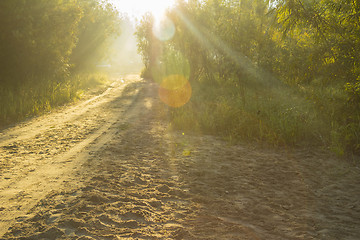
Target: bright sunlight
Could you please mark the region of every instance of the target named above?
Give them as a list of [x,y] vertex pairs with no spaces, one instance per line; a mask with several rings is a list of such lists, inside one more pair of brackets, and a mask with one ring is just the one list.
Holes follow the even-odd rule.
[[117,8],[119,12],[123,12],[128,14],[131,17],[137,18],[141,17],[144,13],[149,12],[153,14],[155,18],[160,19],[163,15],[166,9],[174,4],[174,0],[158,0],[154,1],[142,0],[130,0],[132,1],[124,0],[111,0],[111,1]]
[[360,32],[360,1],[336,0],[97,0],[0,0],[0,239],[262,239],[360,239]]

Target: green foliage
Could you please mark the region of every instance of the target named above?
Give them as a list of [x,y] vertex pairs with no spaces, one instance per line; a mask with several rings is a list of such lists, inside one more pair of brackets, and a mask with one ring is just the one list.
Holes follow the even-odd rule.
[[60,79],[67,76],[69,68],[69,57],[72,50],[75,46],[77,38],[76,32],[78,23],[81,18],[81,11],[74,0],[59,1],[36,0],[32,1],[16,0],[4,0],[0,2],[0,16],[2,23],[0,27],[0,51],[2,54],[0,58],[0,63],[3,70],[1,73],[1,83],[7,83],[21,82],[32,76],[44,76],[52,78],[56,77]]
[[77,88],[83,91],[94,88],[100,86],[108,84],[109,80],[107,74],[102,73],[98,72],[99,73],[95,73],[87,74],[89,73],[78,74],[73,77],[74,79],[71,81],[76,82],[77,86]]
[[76,72],[87,70],[103,59],[106,53],[107,43],[112,34],[120,33],[118,25],[120,21],[119,16],[112,6],[105,1],[88,0],[0,0],[0,7],[0,54],[0,124],[11,122],[42,112],[77,98],[81,87]]
[[[360,153],[360,116],[360,86],[359,82],[360,66],[360,26],[359,22],[360,6],[356,1],[344,0],[339,1],[325,0],[314,1],[292,0],[276,1],[254,0],[231,1],[223,0],[210,0],[200,1],[194,0],[189,2],[180,1],[166,14],[175,24],[176,32],[173,39],[163,42],[156,42],[157,59],[162,67],[169,68],[169,52],[178,53],[189,63],[189,77],[193,90],[191,101],[182,108],[172,110],[172,125],[178,128],[188,129],[220,135],[230,139],[263,141],[276,145],[314,145],[330,148],[339,154]],[[138,26],[139,51],[148,60],[152,49],[144,47],[155,43],[151,30],[153,22],[147,16]],[[145,61],[145,72],[153,73],[159,66]],[[157,70],[155,75],[162,77]]]
[[347,83],[345,87],[346,92],[349,94],[349,100],[348,98],[349,103],[359,110],[360,108],[360,76],[359,76],[356,82],[352,84],[351,83]]
[[294,92],[286,87],[264,88],[253,85],[245,85],[235,88],[233,84],[228,82],[210,86],[208,85],[197,84],[193,85],[193,96],[190,103],[182,109],[172,109],[173,127],[185,130],[189,130],[192,126],[196,126],[198,131],[219,135],[232,140],[267,142],[275,146],[284,145],[322,145],[322,140],[327,133],[324,127],[324,122],[320,120],[316,112],[312,103],[301,97],[299,93]]
[[[328,81],[347,82],[354,83],[359,75],[359,71],[360,57],[358,53],[360,40],[360,32],[359,17],[360,11],[358,3],[349,0],[333,1],[329,0],[313,1],[308,1],[292,0],[279,3],[277,11],[277,19],[280,24],[280,29],[284,34],[291,33],[291,37],[286,37],[288,41],[297,42],[301,42],[300,48],[308,52],[309,59],[307,62],[307,68],[300,72],[301,75],[305,75],[305,71],[311,71],[314,75],[328,77]],[[283,47],[291,49],[291,45]],[[315,64],[316,68],[310,67]],[[298,60],[305,59],[304,56]],[[305,35],[307,39],[303,39]]]
[[78,0],[77,3],[80,7],[82,11],[82,17],[78,27],[78,38],[77,43],[72,52],[70,62],[73,66],[75,71],[88,71],[94,69],[97,64],[106,57],[108,53],[107,50],[110,44],[113,36],[120,34],[120,20],[118,12],[113,7],[111,4],[105,2],[100,4],[97,0]]
[[48,82],[44,80],[39,82],[34,80],[12,87],[6,86],[0,87],[0,126],[3,126],[12,122],[23,120],[24,118],[37,115],[69,102],[79,99],[84,91],[106,84],[108,80],[107,76],[99,73],[93,74],[77,74],[66,80],[59,83]]
[[141,20],[139,25],[137,26],[137,30],[135,34],[137,38],[137,42],[138,50],[139,54],[141,54],[146,69],[149,69],[155,64],[156,60],[156,56],[158,55],[155,40],[156,42],[156,40],[153,35],[152,30],[154,22],[154,17],[150,14],[145,14]]

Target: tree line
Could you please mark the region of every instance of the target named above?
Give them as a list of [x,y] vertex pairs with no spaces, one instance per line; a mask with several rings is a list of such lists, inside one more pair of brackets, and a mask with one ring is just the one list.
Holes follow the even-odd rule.
[[[173,23],[176,30],[174,36],[166,41],[159,40],[154,34],[153,27],[157,20],[150,14],[146,15],[139,24],[137,34],[139,51],[143,57],[146,68],[143,73],[145,77],[154,78],[165,75],[171,68],[183,69],[184,64],[189,70],[187,76],[194,90],[191,102],[181,108],[172,109],[173,125],[183,129],[194,128],[200,131],[220,134],[230,139],[234,139],[263,141],[277,145],[318,145],[330,148],[339,154],[360,152],[360,54],[360,2],[349,0],[318,0],[314,1],[302,0],[202,0],[193,0],[185,1],[179,0],[174,7],[168,10],[167,17]],[[172,61],[176,55],[183,63]],[[178,74],[184,74],[183,70],[178,70]]]
[[15,120],[38,112],[42,109],[46,110],[55,105],[68,101],[76,91],[75,86],[76,75],[93,69],[105,56],[110,37],[120,33],[120,24],[121,20],[118,13],[113,6],[105,1],[87,0],[1,0],[0,4],[0,93],[0,124]]

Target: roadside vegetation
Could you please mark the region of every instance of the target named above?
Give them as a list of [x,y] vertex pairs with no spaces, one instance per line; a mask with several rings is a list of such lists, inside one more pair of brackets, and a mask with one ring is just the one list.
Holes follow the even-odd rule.
[[[170,75],[180,75],[188,79],[192,90],[190,101],[180,107],[171,108],[171,125],[184,131],[195,131],[223,136],[231,141],[250,141],[261,142],[277,146],[310,146],[327,148],[340,155],[360,153],[360,48],[360,5],[356,1],[342,0],[338,1],[326,0],[313,1],[293,0],[280,1],[252,0],[232,1],[222,0],[190,1],[178,1],[175,7],[168,10],[166,20],[159,21],[149,14],[144,16],[137,28],[138,49],[142,56],[145,66],[143,76],[157,81],[161,85],[164,78]],[[160,24],[162,35],[156,30],[156,24]]]
[[81,97],[81,93],[94,86],[104,83],[107,77],[96,72],[96,67],[106,56],[107,50],[115,36],[120,34],[120,28],[121,18],[118,12],[109,4],[105,1],[89,0],[35,0],[31,1],[17,0],[1,0],[0,5],[0,54],[0,127],[5,125],[49,110],[55,107],[75,100]]

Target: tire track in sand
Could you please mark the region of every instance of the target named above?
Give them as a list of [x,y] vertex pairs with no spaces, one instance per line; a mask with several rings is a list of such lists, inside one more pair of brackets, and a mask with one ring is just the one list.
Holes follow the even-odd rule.
[[[51,191],[60,189],[63,185],[72,180],[81,166],[88,157],[102,147],[116,133],[118,125],[128,118],[136,102],[142,83],[138,76],[127,76],[125,84],[121,84],[120,80],[115,81],[104,93],[91,99],[49,116],[41,116],[39,122],[35,119],[23,127],[5,130],[0,139],[0,153],[3,157],[2,162],[7,160],[12,163],[1,166],[0,173],[0,237],[17,221],[31,217],[26,213]],[[46,155],[27,151],[27,147],[41,141],[40,148],[47,146],[48,150]],[[55,131],[63,136],[72,132],[78,133],[64,141],[54,141],[50,143],[56,135]],[[90,125],[90,129],[82,128],[82,137],[77,128],[82,125]],[[65,149],[59,150],[60,145],[68,144]],[[52,128],[56,124],[56,129]]]

